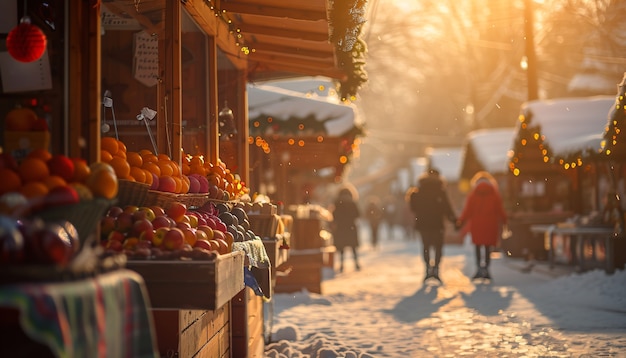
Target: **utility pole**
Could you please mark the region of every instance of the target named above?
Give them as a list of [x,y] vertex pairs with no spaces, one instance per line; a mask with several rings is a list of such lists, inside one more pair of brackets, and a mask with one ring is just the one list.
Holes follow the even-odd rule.
[[524,14],[525,18],[524,20],[525,42],[525,53],[527,65],[526,71],[527,77],[527,101],[538,99],[537,63],[534,42],[534,17],[533,0],[524,0],[525,5]]

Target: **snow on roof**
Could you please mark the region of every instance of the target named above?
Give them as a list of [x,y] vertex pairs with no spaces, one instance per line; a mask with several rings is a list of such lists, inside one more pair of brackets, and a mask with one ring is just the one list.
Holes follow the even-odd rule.
[[272,80],[266,81],[261,83],[262,85],[276,87],[293,91],[299,92],[308,96],[315,96],[328,97],[334,102],[339,103],[339,96],[336,90],[336,86],[331,78],[320,76],[313,77],[299,77],[290,79]]
[[512,147],[515,138],[516,128],[505,128],[483,129],[470,132],[467,136],[468,144],[472,147],[477,159],[485,170],[493,174],[505,172],[508,170],[508,152]]
[[529,102],[522,106],[522,112],[528,119],[531,114],[529,127],[541,126],[540,133],[545,137],[544,142],[548,144],[554,155],[563,156],[581,150],[591,150],[595,151],[599,149],[609,113],[615,103],[615,96],[595,96],[591,97],[568,98],[549,100],[538,100]]
[[247,87],[248,95],[248,111],[249,119],[253,120],[263,116],[270,116],[275,119],[284,121],[294,118],[305,118],[313,115],[318,121],[323,121],[326,130],[329,136],[340,136],[347,132],[355,126],[355,108],[351,105],[338,103],[334,103],[326,97],[314,96],[307,96],[299,92],[266,85],[253,85],[249,84]]
[[460,175],[463,156],[464,151],[462,147],[449,147],[445,148],[429,148],[427,151],[427,156],[431,167],[438,170],[445,179],[450,182],[455,182],[460,179]]

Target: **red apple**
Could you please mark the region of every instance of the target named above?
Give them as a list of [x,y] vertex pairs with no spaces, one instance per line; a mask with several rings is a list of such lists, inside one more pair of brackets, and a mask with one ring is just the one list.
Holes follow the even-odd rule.
[[126,236],[124,233],[117,231],[113,230],[115,231],[110,232],[108,236],[107,237],[107,241],[118,241],[122,242],[125,240]]
[[209,238],[205,231],[204,231],[197,229],[195,231],[194,229],[194,234],[196,237],[196,241],[201,240],[209,240]]
[[214,241],[215,241],[219,244],[218,251],[221,254],[226,254],[230,252],[229,247],[229,246],[225,240],[221,239],[214,239]]
[[142,241],[148,242],[151,244],[152,244],[155,233],[155,231],[153,230],[147,230],[149,231],[144,231],[139,234],[139,238],[141,242]]
[[143,232],[153,232],[153,223],[146,218],[142,218],[144,219],[139,219],[133,223],[133,225],[129,233],[133,236],[139,237]]
[[204,232],[207,236],[207,240],[213,239],[214,235],[214,230],[208,226],[204,225],[199,225],[196,229],[196,231],[200,231]]
[[221,254],[220,249],[220,244],[214,239],[210,240],[209,241],[209,242],[211,246],[211,250],[216,251]]
[[135,205],[128,205],[124,207],[123,211],[128,213],[132,214],[139,210],[139,207]]
[[182,221],[184,217],[187,210],[187,209],[186,205],[180,202],[176,201],[177,202],[172,202],[166,209],[165,211],[168,217],[172,218],[174,221],[178,222]]
[[75,168],[74,163],[70,158],[62,154],[54,154],[47,162],[47,164],[51,175],[56,175],[61,177],[68,182],[72,180],[74,173]]
[[7,151],[5,152],[0,153],[0,169],[5,168],[11,169],[17,171],[18,167],[17,160],[16,162],[15,158]]
[[44,201],[44,206],[49,207],[57,206],[62,205],[68,205],[75,204],[79,202],[79,197],[78,193],[74,187],[67,185],[61,185],[51,189],[45,196]]
[[63,227],[55,223],[47,223],[45,227],[38,235],[37,239],[40,243],[40,247],[42,248],[43,254],[40,258],[43,263],[55,264],[57,265],[64,266],[68,264],[74,255],[75,250],[71,239]]
[[198,179],[200,186],[198,192],[201,193],[209,193],[209,187],[210,185],[207,178],[204,176],[200,176],[196,179]]
[[168,228],[171,227],[171,222],[169,218],[165,216],[157,216],[152,222],[153,228],[156,229],[164,227]]
[[162,244],[165,249],[170,250],[174,250],[181,249],[185,241],[185,237],[183,231],[177,228],[171,228],[165,235],[163,239],[163,243]]
[[225,240],[225,233],[221,231],[217,230],[214,230],[213,233],[213,239],[220,239]]
[[219,190],[220,190],[218,186],[214,184],[210,184],[208,187],[208,192],[209,198],[216,199],[221,199]]
[[117,252],[122,252],[123,250],[123,245],[122,241],[119,241],[115,240],[113,241],[106,241],[104,245],[105,248],[112,251]]
[[[143,212],[145,217],[146,218],[150,221],[154,220],[156,218],[156,214],[151,208],[141,206],[143,207],[139,207],[138,212]],[[139,213],[138,215],[140,215]]]
[[123,248],[126,250],[134,250],[139,242],[139,238],[132,236],[134,237],[129,237],[124,240],[123,244]]
[[110,208],[107,213],[107,216],[116,218],[118,216],[123,212],[123,209],[121,207],[117,206],[114,206]]
[[213,250],[209,240],[197,240],[195,244],[194,243],[194,248],[199,248],[204,249],[209,251]]
[[149,209],[151,209],[154,213],[156,217],[163,216],[165,215],[165,210],[160,206],[156,206],[156,205],[154,206],[150,206]]
[[189,223],[182,221],[181,222],[177,222],[175,226],[176,227],[182,230],[191,229],[191,225]]
[[215,229],[218,231],[225,232],[229,229],[227,229],[227,226],[223,221],[219,220],[216,220],[215,227],[216,225]]
[[158,190],[164,192],[175,193],[176,189],[176,181],[170,176],[160,176],[158,180],[159,184],[157,191]]
[[189,182],[189,193],[199,193],[200,187],[200,183],[196,176],[190,175],[192,176],[188,176]]
[[114,229],[115,231],[116,224],[116,220],[114,217],[108,216],[104,216],[100,221],[100,229],[101,237],[107,237]]
[[125,212],[123,212],[117,216],[116,221],[116,231],[118,231],[124,233],[128,232],[131,230],[134,220],[133,222],[133,217],[131,213]]

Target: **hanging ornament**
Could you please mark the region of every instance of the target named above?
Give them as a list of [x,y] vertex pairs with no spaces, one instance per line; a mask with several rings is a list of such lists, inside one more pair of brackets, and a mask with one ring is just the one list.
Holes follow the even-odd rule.
[[6,46],[9,53],[15,60],[22,62],[32,62],[37,60],[42,56],[46,49],[47,44],[47,40],[45,35],[40,28],[32,24],[29,16],[25,16],[20,20],[20,24],[9,32],[6,41]]

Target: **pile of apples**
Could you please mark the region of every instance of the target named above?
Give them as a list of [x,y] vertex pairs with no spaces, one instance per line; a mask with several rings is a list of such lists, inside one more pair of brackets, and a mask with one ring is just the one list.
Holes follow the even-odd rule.
[[24,264],[53,265],[60,267],[66,267],[80,251],[81,245],[76,228],[69,221],[45,222],[38,218],[24,219],[17,220],[11,217],[0,215],[0,265],[20,265]]
[[165,209],[159,206],[139,207],[130,205],[122,208],[117,206],[111,207],[100,223],[101,243],[107,252],[124,253],[131,259],[173,260],[180,259],[197,259],[213,260],[217,255],[232,252],[232,244],[235,238],[228,230],[227,225],[216,215],[188,209],[186,205],[180,202],[172,202]]
[[48,131],[48,126],[47,121],[43,118],[38,116],[34,110],[28,107],[16,107],[7,112],[4,119],[5,126],[5,130],[10,131],[24,132],[33,131]]

